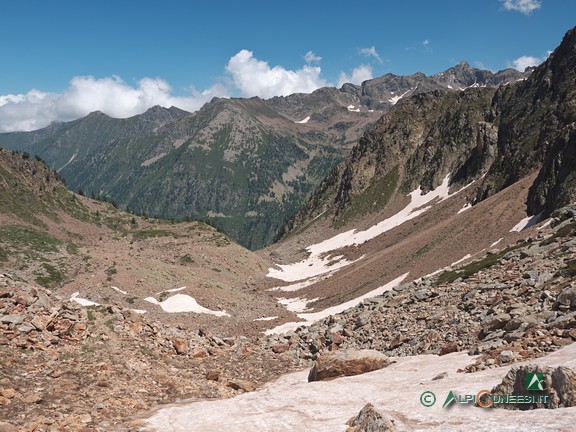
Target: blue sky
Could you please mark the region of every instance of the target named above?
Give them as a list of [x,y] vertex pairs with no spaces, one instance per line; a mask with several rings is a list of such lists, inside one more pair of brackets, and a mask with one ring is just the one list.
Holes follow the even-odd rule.
[[56,120],[71,120],[98,109],[118,118],[136,114],[155,104],[195,110],[214,96],[255,96],[268,97],[300,91],[307,92],[324,85],[340,85],[347,80],[358,84],[365,79],[389,73],[404,75],[420,71],[429,75],[446,69],[464,59],[476,67],[498,70],[515,66],[520,68],[541,61],[559,44],[564,33],[576,24],[576,3],[572,0],[477,0],[329,1],[205,1],[199,2],[172,0],[154,1],[2,0],[0,4],[0,32],[2,63],[0,69],[0,131],[36,129]]

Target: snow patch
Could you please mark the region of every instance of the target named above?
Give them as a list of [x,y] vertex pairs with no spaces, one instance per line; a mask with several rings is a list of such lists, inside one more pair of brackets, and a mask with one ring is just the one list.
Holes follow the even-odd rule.
[[78,153],[78,151],[76,151],[69,160],[69,161],[57,170],[57,172],[59,172],[71,163],[76,157]]
[[463,207],[456,213],[459,214],[460,214],[472,207],[472,205],[468,203],[465,203]]
[[540,214],[537,215],[529,216],[523,219],[512,228],[509,232],[519,232],[532,226],[538,222],[539,222],[540,218]]
[[161,302],[160,302],[153,297],[148,297],[143,300],[158,305],[166,312],[172,313],[185,312],[203,313],[218,316],[231,316],[225,312],[227,311],[214,311],[199,305],[193,297],[183,294],[177,294],[172,296]]
[[74,301],[83,306],[99,306],[100,304],[83,298],[79,297],[79,292],[75,292],[71,295],[70,300]]
[[278,316],[274,316],[270,317],[263,317],[254,319],[253,321],[270,321],[274,320],[278,318]]
[[128,295],[129,293],[120,289],[120,288],[113,286],[111,286],[112,289],[125,295]]
[[503,239],[503,237],[499,239],[490,245],[490,247],[493,247],[500,243]]
[[142,309],[130,309],[130,311],[131,311],[138,314],[143,314],[147,313],[147,311]]
[[335,236],[317,244],[311,245],[306,248],[310,255],[305,259],[294,264],[278,265],[279,269],[270,268],[267,276],[289,282],[293,282],[324,274],[349,265],[363,258],[351,261],[341,257],[331,257],[328,253],[344,247],[360,245],[422,214],[432,207],[431,202],[436,201],[442,201],[464,189],[466,186],[453,194],[449,194],[449,181],[450,175],[447,175],[439,187],[423,195],[420,187],[409,194],[411,201],[406,207],[394,215],[363,231],[350,230]]
[[553,219],[549,219],[548,221],[536,228],[539,230],[541,230],[547,227],[551,224],[552,220]]
[[359,106],[356,110],[354,105],[350,105],[347,107],[348,111],[353,112],[360,112],[360,108]]
[[316,283],[326,279],[332,276],[336,272],[332,272],[328,274],[318,277],[314,277],[297,283],[284,286],[280,286],[271,288],[267,291],[275,291],[292,292],[297,291],[312,285]]
[[293,123],[300,124],[305,124],[310,120],[310,116],[308,116],[302,120],[298,121],[296,121]]
[[[317,312],[306,312],[297,314],[297,316],[306,321],[302,322],[289,322],[276,327],[265,332],[266,335],[275,334],[281,334],[301,326],[307,326],[311,325],[315,322],[332,315],[339,313],[356,306],[361,303],[364,299],[375,297],[380,295],[398,285],[407,277],[409,273],[405,273],[392,281],[367,293],[352,300],[343,303],[339,305],[327,308]],[[302,308],[302,303],[305,308],[308,303],[319,299],[308,300],[297,298],[295,299],[283,299],[285,302],[280,301],[280,303],[286,304],[288,309],[298,313],[297,310],[290,309],[291,306],[294,309],[298,306]],[[286,301],[293,301],[292,304],[287,304]]]
[[462,258],[450,264],[450,267],[453,267],[467,260],[473,256],[471,254],[467,254]]
[[407,94],[412,91],[416,89],[414,88],[412,88],[410,89],[399,96],[394,96],[387,101],[393,105],[394,105],[400,100]]

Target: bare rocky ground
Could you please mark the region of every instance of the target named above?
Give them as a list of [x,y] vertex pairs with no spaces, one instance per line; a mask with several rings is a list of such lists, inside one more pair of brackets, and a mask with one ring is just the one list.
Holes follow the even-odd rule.
[[316,359],[321,351],[353,348],[376,349],[390,356],[400,356],[422,354],[444,354],[464,350],[474,354],[481,354],[477,361],[467,367],[468,371],[480,370],[544,355],[576,340],[576,222],[574,209],[570,209],[571,217],[550,232],[520,241],[516,244],[498,251],[491,251],[479,260],[436,276],[419,279],[396,287],[380,296],[365,300],[358,306],[320,321],[309,327],[299,327],[294,331],[267,339],[264,344],[274,349],[291,351],[305,359]]
[[[174,326],[150,319],[146,316],[112,306],[83,307],[73,302],[65,301],[46,290],[13,280],[8,274],[0,275],[0,418],[20,431],[97,431],[112,430],[133,416],[157,405],[189,398],[212,398],[229,397],[244,391],[251,391],[257,386],[297,366],[298,360],[288,355],[280,355],[269,349],[261,349],[254,339],[243,337],[220,338],[205,330],[180,325]],[[123,425],[124,429],[134,429],[136,423]]]
[[146,412],[152,408],[190,398],[221,398],[252,390],[283,373],[309,366],[322,352],[347,348],[370,348],[395,356],[423,353],[438,354],[461,351],[482,355],[467,367],[467,371],[481,370],[540,356],[576,340],[576,223],[574,207],[557,214],[552,229],[500,251],[492,251],[481,260],[434,278],[426,278],[403,285],[347,311],[282,336],[222,336],[205,329],[184,325],[172,325],[112,305],[85,308],[61,299],[47,291],[4,275],[0,279],[0,415],[7,430],[44,431],[81,431],[140,430]]

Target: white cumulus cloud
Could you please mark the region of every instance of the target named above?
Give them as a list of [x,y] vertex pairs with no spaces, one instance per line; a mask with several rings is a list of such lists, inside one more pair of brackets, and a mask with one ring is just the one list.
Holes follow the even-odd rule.
[[269,98],[275,96],[283,96],[295,93],[309,93],[328,84],[320,75],[322,68],[306,65],[297,70],[289,70],[281,66],[270,67],[267,62],[254,57],[252,51],[242,50],[229,60],[225,70],[231,75],[235,85],[244,97],[258,96],[264,98]]
[[382,63],[382,60],[375,48],[375,46],[371,46],[373,47],[366,48],[362,48],[359,50],[360,54],[365,55],[363,56],[371,57],[375,58],[378,62]]
[[344,83],[361,84],[362,82],[373,78],[371,65],[360,65],[352,70],[352,73],[349,75],[343,72],[340,73],[338,81],[338,87],[341,87]]
[[311,51],[309,51],[305,54],[304,58],[307,64],[318,63],[322,60],[322,57],[318,56]]
[[528,67],[537,66],[542,63],[544,59],[532,56],[521,56],[509,63],[509,66],[517,70],[522,72]]
[[95,78],[91,76],[80,76],[72,78],[67,89],[61,93],[54,93],[32,90],[25,94],[12,94],[0,96],[0,131],[31,130],[41,128],[55,121],[68,121],[84,116],[94,111],[99,110],[113,117],[124,118],[139,114],[156,105],[167,107],[174,106],[190,111],[195,111],[215,96],[229,96],[227,91],[222,85],[216,85],[200,93],[192,88],[189,96],[172,96],[169,84],[164,80],[157,78],[142,78],[135,87],[127,84],[118,77]]
[[[78,76],[71,79],[67,88],[62,92],[47,92],[35,89],[23,94],[12,94],[0,95],[0,132],[35,130],[46,126],[53,122],[70,121],[84,116],[98,109],[111,117],[124,118],[142,113],[154,105],[166,107],[174,106],[191,112],[199,109],[214,97],[229,97],[236,94],[245,97],[258,96],[264,98],[287,95],[294,93],[309,93],[321,87],[335,85],[321,77],[320,57],[310,51],[304,55],[305,64],[300,69],[292,70],[279,65],[271,66],[265,61],[255,58],[251,51],[242,50],[230,58],[225,68],[225,74],[218,80],[224,84],[216,84],[201,92],[191,86],[184,96],[174,95],[171,86],[163,79],[146,77],[132,85],[125,82],[118,76],[99,78],[91,76]],[[338,86],[346,82],[358,84],[372,77],[372,68],[368,65],[360,65],[352,70],[350,74],[342,72],[339,77]],[[380,58],[374,48],[367,49],[367,55]]]
[[505,9],[508,10],[517,11],[522,13],[528,15],[533,11],[539,9],[541,6],[541,1],[537,0],[501,0]]

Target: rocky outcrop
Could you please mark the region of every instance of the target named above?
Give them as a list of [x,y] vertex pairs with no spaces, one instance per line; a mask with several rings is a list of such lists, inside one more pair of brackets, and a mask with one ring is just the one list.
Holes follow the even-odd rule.
[[[470,192],[471,200],[476,204],[531,174],[538,173],[529,191],[526,213],[546,217],[556,209],[576,200],[576,136],[574,102],[576,94],[576,29],[571,29],[548,60],[531,73],[495,90],[481,85],[490,77],[474,73],[468,65],[460,64],[450,72],[439,75],[446,83],[458,76],[464,81],[475,80],[477,85],[462,91],[446,91],[444,87],[413,96],[400,102],[381,118],[375,126],[362,137],[347,159],[334,169],[311,196],[306,204],[284,227],[286,233],[308,224],[321,213],[331,216],[335,227],[347,224],[352,218],[348,214],[356,218],[382,210],[393,197],[414,190],[420,185],[424,191],[434,189],[448,173],[452,184],[462,185],[481,178]],[[375,200],[370,188],[376,189],[388,199]]]
[[554,230],[500,251],[495,250],[460,268],[448,269],[442,274],[398,286],[380,296],[364,300],[361,304],[342,313],[324,319],[308,327],[300,327],[286,335],[272,336],[264,341],[266,347],[289,344],[290,351],[304,359],[315,359],[328,350],[357,349],[376,349],[391,357],[425,353],[441,355],[457,351],[466,351],[480,356],[465,369],[472,372],[537,357],[576,341],[576,312],[573,301],[576,284],[576,219],[566,219],[571,212],[571,207],[557,211],[561,219],[553,219]]
[[357,416],[350,419],[347,423],[348,427],[345,432],[392,432],[397,431],[393,421],[385,417],[380,411],[375,408],[372,404],[368,403],[362,409]]
[[[504,378],[502,382],[492,389],[494,407],[499,408],[525,410],[539,408],[546,408],[550,409],[576,406],[576,372],[569,368],[561,366],[556,368],[529,365],[518,367],[513,367]],[[532,397],[533,401],[519,404],[504,402],[506,395],[528,396]],[[530,385],[534,390],[526,389]],[[504,401],[499,404],[498,400]]]
[[307,382],[329,380],[339,377],[357,375],[384,368],[389,365],[390,362],[387,356],[376,350],[357,350],[347,349],[349,350],[336,351],[323,354],[317,359],[315,364],[310,371]]

